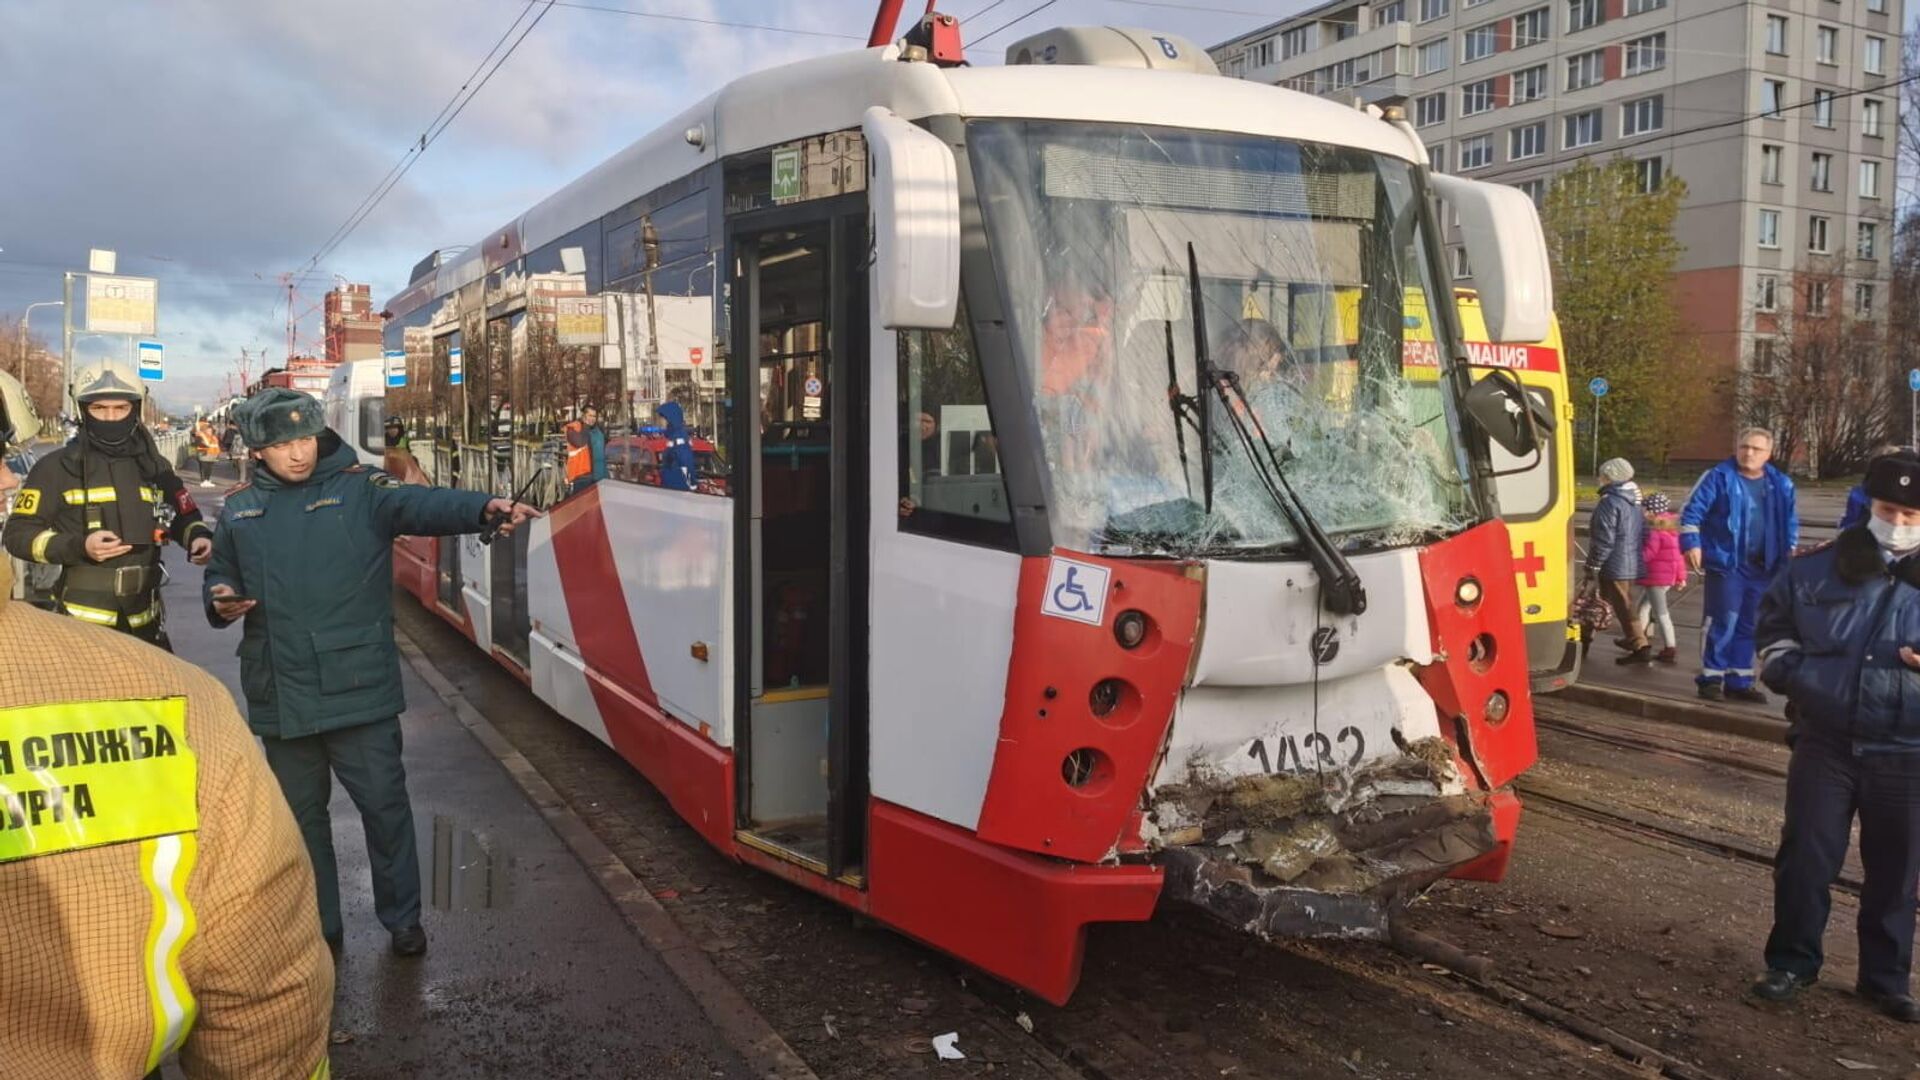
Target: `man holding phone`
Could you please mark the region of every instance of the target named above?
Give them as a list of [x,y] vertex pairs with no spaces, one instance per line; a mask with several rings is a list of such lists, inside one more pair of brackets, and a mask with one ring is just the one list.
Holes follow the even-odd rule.
[[[58,611],[169,649],[159,597],[162,537],[186,548],[193,563],[205,563],[212,551],[212,532],[178,475],[160,453],[137,415],[144,393],[108,367],[79,390],[82,424],[72,441],[36,463],[19,492],[0,538],[8,552],[23,560],[64,567],[54,593]],[[156,510],[163,504],[173,510],[172,524],[162,532]]]
[[371,862],[376,913],[391,935],[392,952],[408,957],[425,951],[416,842],[402,759],[401,713],[405,703],[392,622],[392,541],[400,535],[443,536],[511,529],[537,513],[529,506],[480,492],[402,484],[385,472],[358,465],[355,451],[325,426],[321,406],[310,394],[274,387],[249,398],[238,410],[243,437],[257,465],[251,482],[228,493],[204,584],[208,619],[217,629],[245,619],[239,654],[249,722],[300,826],[314,868],[322,933],[337,951],[344,939],[329,808],[332,777],[337,775],[361,813]]

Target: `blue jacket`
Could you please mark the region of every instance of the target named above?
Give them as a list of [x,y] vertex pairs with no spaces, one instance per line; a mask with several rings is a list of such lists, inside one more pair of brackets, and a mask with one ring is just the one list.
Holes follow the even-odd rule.
[[[1731,458],[1706,471],[1695,486],[1680,516],[1680,543],[1683,551],[1701,550],[1705,570],[1726,573],[1740,567],[1747,542],[1746,529],[1749,500],[1746,483]],[[1794,486],[1789,476],[1768,464],[1764,476],[1769,488],[1771,515],[1761,523],[1762,572],[1770,577],[1785,564],[1799,538]]]
[[[1876,543],[1862,530],[1850,530],[1840,540],[1789,562],[1787,570],[1776,578],[1761,602],[1756,633],[1763,681],[1794,703],[1796,723],[1805,729],[1870,743],[1920,742],[1920,672],[1907,667],[1897,654],[1901,645],[1920,642],[1920,589],[1889,576]],[[1856,551],[1871,547],[1864,557],[1877,569],[1863,580],[1852,584],[1838,572],[1842,549],[1851,542]]]
[[1857,485],[1850,490],[1843,515],[1836,527],[1841,530],[1866,523],[1870,510],[1871,499],[1865,492],[1864,486]]
[[677,402],[666,402],[656,410],[666,422],[664,432],[667,446],[662,456],[660,470],[662,487],[679,490],[694,490],[697,482],[696,468],[697,464],[691,444],[690,433],[685,423],[682,407]]
[[217,628],[229,625],[212,609],[211,588],[223,583],[260,603],[246,615],[238,653],[250,728],[263,737],[293,738],[390,718],[405,708],[392,620],[391,542],[399,535],[450,535],[479,531],[489,494],[401,484],[384,472],[357,465],[354,450],[329,434],[322,436],[322,460],[308,481],[287,485],[263,466],[254,469],[252,482],[228,494],[204,580],[207,618]]
[[1641,553],[1646,521],[1640,507],[1640,492],[1632,481],[1604,486],[1589,522],[1589,542],[1585,566],[1605,579],[1635,581],[1646,574]]

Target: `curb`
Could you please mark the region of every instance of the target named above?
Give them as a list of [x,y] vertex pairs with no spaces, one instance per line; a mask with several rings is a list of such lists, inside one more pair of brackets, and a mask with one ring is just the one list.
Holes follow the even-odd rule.
[[1597,685],[1577,683],[1552,696],[1576,703],[1589,705],[1639,718],[1774,743],[1783,743],[1788,729],[1787,722],[1769,715],[1738,711],[1661,696],[1636,693]]
[[782,1080],[819,1080],[811,1069],[720,971],[618,856],[601,841],[530,762],[466,700],[463,694],[438,670],[405,631],[395,627],[397,644],[409,663],[462,724],[502,766],[519,789],[592,876],[628,926],[660,958],[734,1050],[760,1076]]

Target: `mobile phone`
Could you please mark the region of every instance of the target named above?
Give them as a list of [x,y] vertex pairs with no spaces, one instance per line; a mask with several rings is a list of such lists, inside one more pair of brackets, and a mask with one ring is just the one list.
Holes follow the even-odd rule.
[[253,597],[239,594],[233,594],[229,595],[218,595],[211,597],[212,601],[216,603],[226,603],[247,602],[255,600]]

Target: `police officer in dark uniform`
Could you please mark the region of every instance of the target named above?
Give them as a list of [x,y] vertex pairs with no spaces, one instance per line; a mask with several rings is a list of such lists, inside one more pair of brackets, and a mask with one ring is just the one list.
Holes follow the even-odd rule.
[[1858,994],[1872,1006],[1900,1022],[1920,1022],[1920,1006],[1910,994],[1910,976],[1920,869],[1920,651],[1920,455],[1903,452],[1874,460],[1865,479],[1872,506],[1865,525],[1843,530],[1833,543],[1791,561],[1762,599],[1756,636],[1765,684],[1788,697],[1792,722],[1785,816],[1775,873],[1774,924],[1765,947],[1767,971],[1752,989],[1762,999],[1785,1001],[1816,980],[1823,961],[1822,938],[1830,910],[1829,887],[1843,866],[1855,817],[1859,822],[1863,887],[1857,926],[1859,945]]
[[[9,553],[24,560],[64,567],[55,590],[56,610],[98,625],[113,628],[168,649],[159,597],[162,535],[187,548],[191,562],[205,563],[212,551],[212,532],[178,475],[162,456],[137,414],[144,393],[108,368],[80,389],[81,426],[71,441],[34,465],[22,487],[0,538]],[[173,519],[163,533],[157,511],[169,509]]]
[[207,616],[216,629],[245,619],[238,653],[249,722],[300,826],[314,868],[322,932],[338,950],[343,931],[328,801],[336,775],[360,811],[370,857],[376,910],[397,955],[418,955],[428,944],[421,922],[421,883],[413,820],[405,783],[399,715],[406,706],[392,625],[392,541],[400,535],[443,536],[510,528],[537,513],[530,507],[480,492],[401,484],[386,472],[361,466],[353,449],[326,427],[319,402],[305,393],[274,387],[252,397],[240,407],[240,426],[256,465],[252,482],[228,493],[204,582]]

